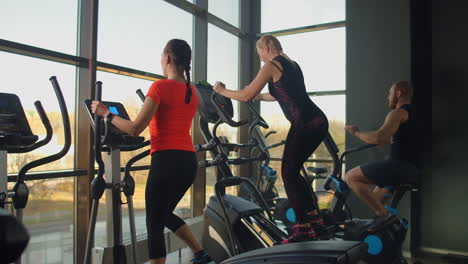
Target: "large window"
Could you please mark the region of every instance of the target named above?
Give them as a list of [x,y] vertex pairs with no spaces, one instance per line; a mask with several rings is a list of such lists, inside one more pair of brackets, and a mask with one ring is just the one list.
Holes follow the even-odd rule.
[[345,0],[296,0],[286,2],[282,0],[263,0],[261,3],[261,32],[267,32],[312,25],[345,20]]
[[162,74],[160,63],[161,55],[166,44],[170,39],[177,38],[186,40],[191,47],[192,40],[192,15],[164,1],[155,1],[151,0],[139,1],[138,4],[130,1],[120,0],[115,0],[111,1],[100,1],[99,15],[99,41],[97,57],[101,61],[154,73]]
[[[207,82],[223,81],[229,89],[239,90],[239,37],[232,34],[233,28],[239,26],[240,0],[208,0],[208,11],[223,21],[207,19],[216,25],[204,20],[205,12],[193,12],[187,2],[167,1],[142,0],[136,3],[122,0],[92,2],[73,0],[21,1],[5,0],[0,3],[0,41],[0,47],[1,91],[16,94],[20,97],[32,130],[41,140],[45,135],[45,130],[33,105],[35,100],[41,101],[53,127],[54,134],[51,143],[31,153],[8,155],[8,173],[15,174],[27,162],[58,152],[64,143],[63,130],[59,109],[49,78],[56,75],[67,104],[72,130],[72,146],[66,156],[58,161],[36,168],[44,179],[27,180],[30,191],[29,202],[24,211],[24,222],[31,235],[30,243],[23,256],[24,263],[66,263],[81,262],[73,254],[84,247],[82,241],[87,221],[80,217],[87,214],[87,197],[81,197],[86,190],[77,194],[79,199],[74,200],[75,184],[81,188],[88,177],[94,177],[86,171],[89,154],[94,146],[86,146],[87,140],[80,140],[80,148],[75,148],[75,135],[87,135],[90,128],[88,122],[75,121],[75,112],[83,106],[77,96],[89,93],[95,69],[90,67],[88,59],[99,61],[95,80],[103,82],[102,100],[124,103],[131,119],[135,119],[143,103],[134,91],[141,89],[145,95],[153,80],[163,74],[159,59],[168,40],[176,38],[184,39],[192,46],[193,37],[197,37],[193,25],[194,16],[200,16],[208,25],[208,39],[199,39],[203,47],[208,47],[207,64],[201,66],[200,72],[207,72]],[[145,188],[148,170],[140,170],[132,173],[136,183],[134,198],[137,236],[146,235],[145,214]],[[95,247],[107,246],[106,227],[105,223],[107,215],[106,199],[104,194],[100,201],[95,236]],[[191,188],[178,204],[175,213],[184,218],[192,217]],[[223,124],[218,133],[225,136],[232,142],[237,142],[239,129]],[[130,237],[126,205],[122,205],[123,240],[128,241]],[[215,180],[214,169],[210,167],[207,171],[207,196],[211,195]],[[122,152],[120,161],[122,166],[140,150],[131,152]],[[239,102],[233,101],[234,119],[238,120]],[[134,165],[149,165],[151,159],[145,158]],[[96,3],[99,17],[95,20],[91,18]],[[149,131],[145,130],[143,136],[149,140]],[[78,240],[73,237],[75,227],[78,232]],[[234,193],[237,188],[229,188],[228,192]],[[97,46],[96,54],[92,49],[95,42]],[[7,187],[12,188],[14,183],[9,182]],[[237,168],[233,165],[232,169],[236,175]],[[96,57],[89,58],[94,53]],[[78,221],[74,227],[74,220]]]
[[[238,44],[239,42],[237,37],[210,24],[208,26],[208,55],[207,59],[208,63],[207,68],[207,81],[213,84],[217,81],[220,81],[224,83],[228,89],[237,90],[239,89],[238,75],[239,73],[238,53],[239,55]],[[226,136],[230,142],[237,142],[238,128],[231,127],[226,124],[222,124],[218,129],[218,135]],[[207,183],[206,194],[207,197],[214,193],[213,188],[214,184],[216,181],[215,168],[210,168],[206,170],[206,178]],[[239,102],[232,100],[234,111],[234,120],[238,120]],[[231,166],[234,174],[237,174],[237,167]],[[235,156],[238,154],[232,151],[231,156]],[[229,188],[228,192],[234,191],[234,188]],[[210,131],[213,126],[210,124]]]
[[[344,151],[345,135],[344,127],[345,123],[345,51],[346,43],[345,36],[346,32],[344,27],[307,32],[298,34],[292,30],[287,33],[289,29],[345,20],[345,0],[322,1],[314,0],[295,1],[286,5],[281,1],[275,0],[263,0],[262,5],[262,31],[267,32],[281,30],[285,30],[284,34],[278,37],[282,45],[284,51],[290,58],[298,63],[302,70],[307,91],[311,94],[311,99],[326,115],[329,121],[329,131],[340,150]],[[261,114],[270,125],[270,129],[263,132],[266,133],[271,130],[276,130],[277,134],[272,134],[267,140],[270,145],[285,140],[290,126],[277,102],[261,102]],[[329,153],[322,143],[309,159],[314,160],[328,160],[328,162],[306,162],[304,166],[327,167],[331,172],[332,166]],[[270,150],[271,156],[279,159],[269,164],[280,173],[281,169],[280,159],[283,153],[284,146]],[[275,185],[281,196],[285,196],[284,187],[280,177]],[[317,180],[314,184],[315,191],[321,191],[323,182]],[[282,20],[276,19],[281,14]],[[326,94],[333,91],[333,95]]]
[[[73,179],[69,178],[64,178],[60,179],[52,179],[28,181],[27,183],[30,193],[27,206],[23,211],[23,222],[26,226],[31,237],[28,245],[22,256],[23,263],[73,263]],[[13,187],[13,183],[9,183],[9,190]]]
[[[32,130],[41,139],[45,137],[46,131],[33,103],[37,100],[41,101],[42,105],[48,116],[53,130],[53,136],[50,143],[32,152],[23,154],[10,154],[8,157],[9,160],[8,167],[8,173],[18,172],[21,167],[27,162],[59,152],[62,148],[64,143],[64,137],[62,121],[59,105],[49,78],[52,76],[56,76],[64,96],[68,110],[70,121],[72,131],[74,130],[75,88],[75,67],[68,65],[16,55],[4,52],[0,52],[0,67],[2,70],[2,92],[11,93],[18,95],[20,99]],[[73,141],[74,133],[72,132],[72,145],[69,151],[65,157],[57,161],[32,169],[36,171],[67,169],[74,169],[74,148]]]
[[[34,106],[36,99],[41,102],[52,126],[54,135],[50,143],[30,153],[8,155],[8,173],[17,172],[28,162],[59,152],[63,148],[64,141],[62,120],[58,102],[49,79],[52,76],[56,76],[62,90],[68,109],[72,132],[72,145],[74,140],[75,78],[75,67],[62,64],[4,52],[0,52],[0,67],[2,71],[2,92],[13,93],[19,96],[32,130],[41,139],[45,137],[45,129]],[[30,192],[27,206],[24,211],[23,220],[31,236],[31,240],[23,256],[25,263],[69,263],[73,261],[73,236],[72,232],[73,218],[73,179],[61,178],[26,181]],[[65,157],[57,161],[35,168],[35,171],[74,169],[74,146],[73,144]],[[9,183],[9,189],[13,188],[13,183]]]
[[[238,56],[239,52],[238,45],[238,39],[237,37],[210,24],[208,26],[208,34],[207,81],[213,84],[217,81],[220,81],[224,83],[228,89],[235,90],[239,90],[239,84],[238,79],[239,69]],[[225,135],[229,134],[229,141],[237,141],[237,129],[226,126],[228,125],[224,125],[220,128],[226,131]],[[238,101],[232,100],[234,111],[234,120],[238,120]]]
[[335,28],[337,29],[323,30],[300,34],[296,34],[279,37],[281,43],[284,51],[290,58],[299,64],[303,72],[307,91],[312,92],[336,90],[345,90],[345,28]]
[[237,27],[239,26],[239,0],[209,0],[208,3],[208,11],[214,15]]
[[78,0],[63,0],[29,1],[3,0],[0,4],[0,39],[8,40],[47,49],[75,55],[76,51],[77,27]]

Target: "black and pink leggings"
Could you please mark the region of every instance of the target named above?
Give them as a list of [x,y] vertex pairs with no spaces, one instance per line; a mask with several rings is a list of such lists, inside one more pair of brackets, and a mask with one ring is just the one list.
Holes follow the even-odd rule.
[[304,178],[301,174],[301,170],[304,163],[318,147],[325,137],[328,131],[328,122],[326,118],[318,117],[306,123],[292,124],[287,136],[286,142],[282,159],[282,167],[281,169],[283,181],[287,196],[295,213],[298,223],[304,223],[308,220],[306,217],[307,213],[317,209],[311,191],[310,187]]

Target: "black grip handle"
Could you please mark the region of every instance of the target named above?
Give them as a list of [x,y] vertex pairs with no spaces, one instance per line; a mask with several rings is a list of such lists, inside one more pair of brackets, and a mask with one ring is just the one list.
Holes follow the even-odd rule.
[[286,142],[287,141],[283,140],[281,142],[270,145],[265,148],[266,150],[278,147],[285,144]]
[[101,81],[97,81],[95,85],[95,95],[94,100],[97,101],[101,101],[102,97],[102,83]]
[[[25,176],[27,171],[33,168],[55,161],[65,156],[69,149],[71,145],[71,129],[69,117],[68,112],[64,98],[60,87],[55,76],[51,76],[49,80],[51,81],[55,93],[58,100],[62,116],[62,120],[63,126],[65,143],[61,151],[57,153],[31,162],[22,167],[18,174],[17,183],[18,184],[24,181]],[[45,115],[45,112],[42,113]]]
[[[98,172],[97,177],[99,178],[103,178],[104,172],[104,163],[102,159],[101,146],[101,119],[103,118],[95,114],[94,117],[95,130],[94,131],[94,142],[95,158],[96,162],[98,165]],[[101,101],[102,95],[102,83],[101,81],[97,81],[95,85],[95,93],[94,100],[99,101]]]
[[252,162],[258,160],[257,158],[239,158],[235,159],[228,159],[228,164],[235,165],[239,165]]
[[141,89],[138,89],[136,92],[139,97],[140,98],[142,102],[144,102],[146,98],[145,97]]
[[204,151],[203,144],[195,144],[194,147],[195,151],[197,152]]
[[329,191],[331,188],[330,183],[331,185],[332,179],[331,177],[327,177],[324,182],[323,187],[325,190]]
[[32,151],[49,143],[52,137],[53,133],[53,131],[49,120],[44,110],[40,101],[36,101],[34,104],[37,111],[46,130],[46,137],[40,141],[35,143],[31,145],[14,148],[10,148],[9,152],[14,153],[24,153]]
[[249,102],[247,102],[247,104],[252,113],[254,114],[255,118],[257,124],[266,129],[270,128],[269,127],[269,125],[267,123],[260,115],[253,105],[251,101]]
[[214,92],[211,95],[210,99],[212,103],[216,109],[222,120],[226,123],[232,127],[239,127],[248,123],[248,121],[246,120],[242,120],[237,122],[232,119],[232,118],[228,116],[224,109],[218,105],[216,101],[215,96],[221,96]]
[[220,163],[220,161],[216,160],[202,160],[198,162],[198,167],[200,168],[204,168],[214,166]]
[[42,140],[34,145],[34,149],[35,149],[44,145],[50,142],[51,138],[52,138],[53,132],[50,122],[42,105],[40,101],[36,101],[34,104],[37,111],[45,128],[46,128],[46,137]]
[[242,178],[237,176],[232,176],[230,177],[226,177],[219,181],[219,185],[220,185],[223,187],[235,186],[239,185],[246,180]]
[[132,157],[126,164],[124,170],[124,181],[128,178],[130,178],[131,177],[130,172],[132,165],[136,162],[146,157],[150,154],[150,150],[149,149],[137,155]]
[[[339,163],[340,165],[338,169],[338,174],[341,174],[341,164],[343,164],[344,157],[349,154],[352,153],[360,151],[371,148],[379,145],[375,144],[366,144],[364,145],[353,148],[350,149],[345,151],[341,154]],[[341,175],[336,175],[339,176]]]
[[269,131],[267,134],[266,133],[264,137],[267,138],[271,135],[274,134],[278,133],[276,132],[278,131]]

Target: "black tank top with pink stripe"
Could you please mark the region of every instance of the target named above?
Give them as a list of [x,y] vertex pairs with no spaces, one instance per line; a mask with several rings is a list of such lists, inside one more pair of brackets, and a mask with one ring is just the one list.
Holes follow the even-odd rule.
[[[298,64],[295,62],[282,56],[278,56],[273,59],[276,62],[270,62],[282,72],[281,78],[275,82],[270,81],[268,84],[268,88],[271,95],[278,101],[283,112],[292,125],[307,123],[313,119],[319,121],[321,118],[324,122],[328,121],[325,115],[319,107],[314,103],[312,101],[307,93],[305,85],[302,71]],[[275,63],[279,62],[283,69],[282,71]],[[314,122],[318,125],[323,124],[322,122]]]

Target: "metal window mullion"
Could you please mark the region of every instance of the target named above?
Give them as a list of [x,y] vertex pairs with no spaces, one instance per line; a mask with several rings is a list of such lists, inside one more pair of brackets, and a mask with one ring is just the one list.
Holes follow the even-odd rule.
[[242,31],[237,27],[231,24],[220,18],[215,15],[208,12],[208,5],[204,6],[197,4],[197,2],[194,4],[184,0],[163,0],[183,10],[192,14],[196,17],[200,18],[205,19],[210,23],[238,37],[242,38],[247,37],[246,31]]
[[16,42],[0,39],[0,51],[2,51],[31,57],[35,58],[48,60],[50,61],[72,65],[77,66],[82,66],[86,64],[86,59],[84,58],[67,54],[50,50],[32,46]]
[[[238,77],[239,89],[242,89],[246,86],[253,80],[260,65],[259,61],[256,57],[255,43],[256,41],[255,35],[260,31],[260,0],[239,0],[239,17],[240,31],[247,32],[248,37],[240,38],[238,43],[239,51],[238,69],[239,75]],[[244,125],[238,128],[238,142],[249,142],[249,127]],[[245,120],[250,119],[251,113],[246,104],[240,103],[239,106],[239,120]],[[239,176],[250,177],[253,172],[251,164],[244,164],[239,167]],[[241,157],[246,157],[250,154],[248,149],[241,149],[239,153]]]
[[[205,81],[207,77],[207,57],[208,27],[208,23],[206,13],[201,13],[193,17],[193,21],[192,62],[192,82],[195,83],[199,81]],[[206,201],[206,169],[197,169],[197,176],[192,186],[191,197],[192,217],[203,215],[203,211]],[[192,138],[194,144],[201,144],[206,142],[201,132],[199,121],[199,115],[198,112],[195,116],[192,126]],[[198,9],[205,10],[208,8],[208,0],[195,0],[195,3]],[[197,154],[197,159],[201,160],[206,158],[206,152],[201,152]]]
[[257,34],[257,38],[267,34],[277,36],[283,36],[303,33],[330,29],[337,28],[345,27],[346,25],[346,21],[337,21],[335,22],[325,23],[300,27],[292,28],[281,30],[266,32],[261,33]]
[[223,30],[227,31],[227,32],[236,36],[240,38],[246,38],[248,34],[244,31],[227,22],[220,18],[208,12],[207,17],[208,22],[218,27]]
[[87,63],[77,68],[76,86],[77,88],[75,106],[75,169],[87,169],[88,175],[81,177],[75,177],[74,200],[74,223],[73,227],[74,233],[74,263],[83,263],[86,244],[86,239],[89,223],[91,207],[91,182],[94,177],[94,157],[92,145],[92,132],[84,105],[83,101],[92,97],[96,80],[97,54],[98,9],[99,5],[98,0],[84,1],[86,0],[79,0],[77,52],[78,56],[86,59]]
[[325,96],[342,95],[346,95],[346,90],[331,90],[329,91],[310,92],[308,92],[306,93],[310,96]]
[[140,79],[144,79],[152,81],[155,81],[161,79],[165,79],[165,77],[161,75],[134,69],[108,63],[102,62],[97,61],[97,63],[96,70],[117,74],[125,76],[128,76]]

